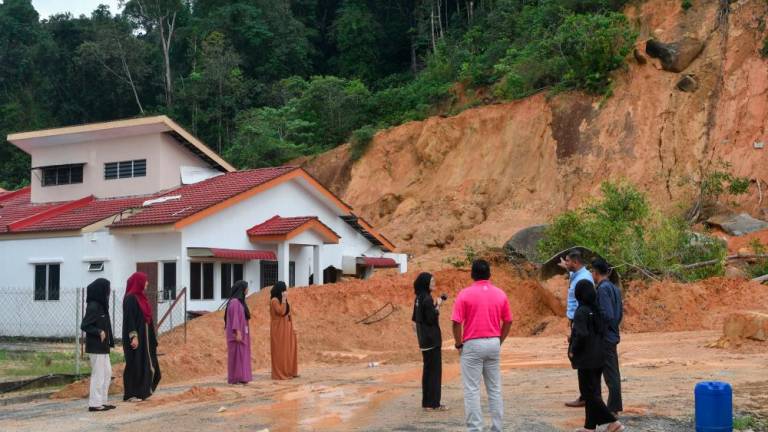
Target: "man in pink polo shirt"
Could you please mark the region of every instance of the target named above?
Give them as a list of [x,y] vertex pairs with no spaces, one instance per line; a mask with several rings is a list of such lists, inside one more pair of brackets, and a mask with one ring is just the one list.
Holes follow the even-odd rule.
[[500,347],[508,335],[511,325],[512,317],[507,296],[503,291],[490,283],[490,265],[484,260],[475,260],[472,265],[471,275],[474,283],[460,292],[454,305],[452,317],[455,346],[460,352],[461,371],[465,398],[465,414],[467,430],[472,432],[484,430],[480,398],[480,381],[483,377],[488,395],[492,424],[491,431],[498,432],[503,431],[503,402],[501,390],[502,386],[500,370]]

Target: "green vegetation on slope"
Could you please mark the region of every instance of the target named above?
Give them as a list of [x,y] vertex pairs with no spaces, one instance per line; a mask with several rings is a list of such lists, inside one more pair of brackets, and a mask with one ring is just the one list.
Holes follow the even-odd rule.
[[[724,270],[723,264],[727,250],[724,242],[708,236],[691,232],[686,221],[680,217],[666,217],[649,205],[646,195],[636,189],[635,185],[625,182],[614,183],[604,182],[601,187],[601,198],[587,201],[578,209],[566,212],[556,217],[547,229],[539,247],[540,256],[549,257],[563,250],[575,246],[587,247],[603,256],[623,275],[631,277],[671,277],[687,280],[694,280],[722,274]],[[717,259],[717,264],[686,269],[686,265],[703,262]]]

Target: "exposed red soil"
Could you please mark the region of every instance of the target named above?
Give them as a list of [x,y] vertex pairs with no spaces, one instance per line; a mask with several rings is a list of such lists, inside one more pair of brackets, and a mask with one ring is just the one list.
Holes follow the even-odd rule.
[[[605,99],[572,92],[551,96],[542,93],[522,100],[470,109],[451,117],[433,117],[384,130],[376,135],[364,157],[352,163],[347,145],[305,162],[306,168],[330,187],[404,251],[415,255],[413,263],[433,269],[445,267],[444,258],[463,254],[464,245],[500,245],[521,228],[549,221],[553,216],[597,194],[601,181],[626,178],[648,193],[653,203],[668,212],[682,213],[693,201],[696,177],[712,161],[730,162],[733,174],[759,179],[768,161],[768,150],[754,148],[754,142],[768,142],[768,67],[759,52],[767,33],[762,19],[768,12],[766,2],[729,2],[727,26],[718,24],[718,7],[723,2],[700,2],[686,12],[675,2],[664,0],[633,1],[625,12],[640,33],[636,46],[649,61],[641,65],[630,56],[627,67],[614,73],[613,95]],[[691,36],[706,42],[704,50],[683,73],[695,75],[700,88],[689,94],[674,88],[682,74],[666,72],[644,52],[645,41],[652,36],[667,43]],[[722,198],[724,203],[763,218],[768,201],[768,188],[763,187],[761,204],[756,181],[751,184],[748,195]]]

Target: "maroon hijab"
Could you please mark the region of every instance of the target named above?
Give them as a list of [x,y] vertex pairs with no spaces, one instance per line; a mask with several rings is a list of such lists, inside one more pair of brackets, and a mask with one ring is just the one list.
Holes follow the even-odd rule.
[[130,276],[127,282],[127,287],[125,296],[134,295],[136,298],[144,316],[146,324],[150,324],[152,321],[152,310],[144,291],[148,278],[146,274],[141,272],[136,272]]

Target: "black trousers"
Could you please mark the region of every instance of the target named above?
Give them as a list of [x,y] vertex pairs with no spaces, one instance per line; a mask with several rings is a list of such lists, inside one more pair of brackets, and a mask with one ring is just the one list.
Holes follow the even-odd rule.
[[607,405],[610,411],[616,413],[623,411],[623,406],[621,388],[621,377],[619,367],[619,360],[617,350],[617,344],[606,343],[606,363],[603,370],[604,378],[609,391],[609,395]]
[[441,404],[441,388],[442,370],[441,347],[438,347],[422,352],[423,362],[422,387],[423,394],[422,401],[422,407],[427,408],[438,408]]
[[578,369],[579,386],[581,395],[586,404],[585,408],[586,416],[584,428],[588,429],[594,429],[599,425],[615,422],[616,420],[603,401],[601,395],[601,384],[602,368],[597,369]]

